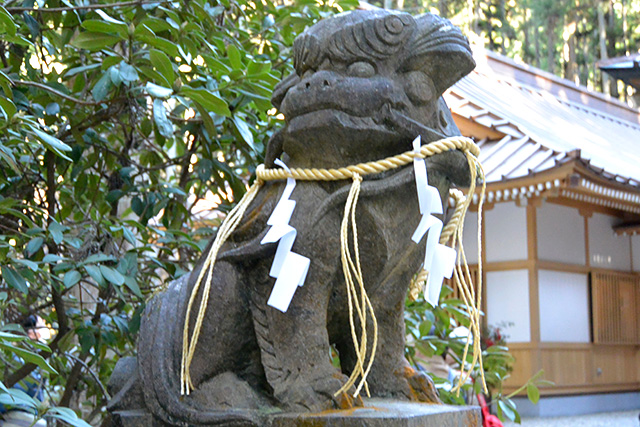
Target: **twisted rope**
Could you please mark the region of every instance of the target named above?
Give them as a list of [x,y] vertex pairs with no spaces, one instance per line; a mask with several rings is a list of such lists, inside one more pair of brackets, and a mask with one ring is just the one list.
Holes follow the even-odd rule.
[[412,150],[390,157],[381,160],[353,165],[336,169],[310,168],[312,169],[291,168],[289,172],[283,169],[266,169],[261,164],[256,171],[257,177],[265,181],[272,180],[282,180],[288,178],[293,178],[297,180],[318,181],[330,181],[352,179],[355,173],[362,176],[379,173],[398,168],[413,162],[416,157],[424,158],[448,151],[457,149],[464,152],[468,152],[477,157],[479,153],[479,149],[470,138],[459,136],[442,139],[422,146],[419,154]]
[[[265,181],[291,178],[310,181],[330,181],[352,179],[353,183],[347,199],[341,229],[341,257],[347,290],[351,332],[357,358],[356,366],[347,382],[336,394],[347,391],[361,377],[354,396],[358,395],[363,386],[368,393],[366,378],[371,368],[376,352],[378,329],[374,310],[365,290],[359,257],[355,211],[363,175],[379,173],[405,166],[417,157],[424,158],[452,150],[461,150],[466,154],[471,172],[472,184],[468,194],[475,192],[477,174],[480,170],[483,185],[480,203],[480,210],[485,187],[483,170],[477,159],[479,148],[468,138],[456,136],[429,143],[421,147],[418,153],[412,150],[377,161],[358,164],[336,169],[266,169],[261,164],[256,171],[257,179],[245,195],[222,223],[190,295],[184,322],[181,370],[181,394],[189,394],[193,386],[190,374],[190,368],[206,311],[212,280],[213,270],[218,251],[240,222],[247,208]],[[479,313],[481,289],[480,283],[477,300],[471,282],[469,270],[462,248],[462,238],[463,220],[471,200],[453,189],[450,193],[456,202],[456,208],[451,219],[442,231],[440,242],[444,244],[453,236],[455,245],[459,245],[458,262],[454,274],[471,320],[470,336],[465,347],[462,370],[463,372],[470,339],[473,334],[473,361],[464,379],[460,377],[458,388],[466,381],[479,359],[482,382],[486,392],[480,345]],[[189,317],[206,273],[206,279],[193,332],[189,340]],[[366,363],[367,343],[367,315],[371,316],[374,332],[371,354]],[[415,283],[424,283],[427,274],[423,269],[412,285],[412,295],[417,288]],[[348,238],[350,224],[353,236],[354,258],[350,253]],[[360,320],[361,332],[359,341],[355,327],[355,313]],[[479,233],[478,248],[481,247]]]

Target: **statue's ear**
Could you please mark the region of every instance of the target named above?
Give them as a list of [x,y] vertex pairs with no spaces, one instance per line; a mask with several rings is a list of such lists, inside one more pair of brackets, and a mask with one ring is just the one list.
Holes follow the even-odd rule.
[[264,164],[266,168],[273,168],[275,163],[275,159],[279,158],[283,153],[283,146],[284,140],[282,134],[282,128],[272,135],[267,145],[265,155]]
[[455,27],[449,20],[427,13],[416,18],[417,26],[416,34],[407,45],[402,63],[402,71],[417,70],[425,72],[433,80],[436,91],[440,95],[459,80],[474,69],[475,63],[468,41],[459,28]]
[[300,79],[296,73],[292,73],[277,84],[274,89],[271,99],[272,104],[279,109],[281,104],[289,89],[299,83]]
[[444,45],[434,52],[433,50],[425,54],[412,57],[407,60],[402,68],[406,71],[411,70],[420,70],[427,74],[432,80],[438,96],[440,96],[450,87],[473,70],[476,64],[469,49],[456,45],[448,46]]

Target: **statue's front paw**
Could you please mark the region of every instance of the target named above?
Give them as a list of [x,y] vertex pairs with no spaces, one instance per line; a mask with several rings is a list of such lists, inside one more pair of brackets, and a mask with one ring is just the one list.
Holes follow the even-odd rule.
[[421,402],[442,404],[432,380],[427,374],[415,371],[412,367],[404,367],[402,374],[407,381],[412,393],[412,400],[416,400]]
[[347,380],[347,377],[336,372],[335,374],[309,381],[299,380],[282,388],[282,392],[276,394],[276,396],[286,409],[295,412],[319,412],[332,409],[349,409],[356,406],[363,406],[363,400],[359,397],[353,398],[353,387],[347,392],[342,392],[336,395],[335,394]]
[[405,365],[382,378],[378,377],[375,383],[376,387],[373,391],[374,395],[380,397],[388,397],[401,400],[406,400],[430,403],[442,403],[438,396],[437,392],[429,376],[423,373],[416,371],[408,365]]

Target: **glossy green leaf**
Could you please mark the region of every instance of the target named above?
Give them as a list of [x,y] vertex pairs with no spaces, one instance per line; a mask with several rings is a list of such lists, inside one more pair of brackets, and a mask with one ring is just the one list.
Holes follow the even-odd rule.
[[39,267],[37,263],[28,259],[18,258],[11,257],[11,261],[15,264],[18,264],[26,267],[35,272],[39,271]]
[[77,35],[71,42],[72,45],[82,49],[93,50],[98,50],[113,46],[114,44],[123,39],[122,37],[96,32],[84,32]]
[[68,408],[62,407],[54,407],[47,410],[47,418],[57,419],[66,423],[73,427],[91,427],[91,425],[80,419],[74,411]]
[[119,286],[124,284],[124,278],[121,273],[116,270],[108,266],[100,265],[99,268],[102,275],[105,279],[115,285]]
[[175,78],[175,74],[173,68],[172,63],[168,56],[163,52],[157,49],[153,49],[149,51],[149,57],[152,64],[161,75],[165,77],[166,80],[169,85],[173,84]]
[[56,244],[61,244],[63,240],[63,233],[68,228],[61,225],[56,221],[53,221],[49,224],[48,229],[50,234]]
[[44,238],[39,236],[34,238],[29,241],[26,247],[26,250],[27,256],[31,257],[32,256],[42,248],[44,242]]
[[498,400],[498,405],[505,417],[512,421],[516,420],[516,414],[514,410],[508,403],[503,400]]
[[4,31],[8,34],[12,36],[16,36],[16,26],[14,22],[12,17],[4,7],[0,6],[0,23]]
[[201,105],[208,110],[222,116],[230,116],[231,113],[226,102],[218,96],[205,89],[194,89],[189,87],[183,86],[181,90],[181,94],[185,95]]
[[166,138],[172,138],[174,130],[172,124],[169,120],[167,116],[167,112],[161,99],[155,99],[153,103],[153,116],[159,133]]
[[134,277],[127,276],[125,277],[124,278],[124,283],[126,286],[132,293],[140,298],[144,298],[139,287]]
[[232,67],[234,70],[238,70],[242,69],[242,64],[241,55],[239,50],[234,44],[230,44],[227,48],[227,55]]
[[61,152],[66,152],[71,151],[71,147],[66,144],[57,138],[44,132],[39,130],[36,126],[30,126],[31,131],[35,134],[38,139],[49,149],[59,156],[66,160],[71,161],[71,159]]
[[53,374],[57,374],[57,371],[49,365],[49,364],[43,357],[38,354],[28,350],[9,344],[0,341],[0,348],[7,351],[11,352],[22,358],[25,362],[34,364],[42,369],[47,371]]
[[35,39],[39,37],[41,29],[40,28],[40,23],[30,14],[25,11],[22,15],[25,23],[30,33],[32,38]]
[[537,386],[531,383],[529,383],[526,388],[527,392],[528,399],[534,404],[537,404],[540,398],[540,392]]
[[149,44],[150,45],[155,47],[171,57],[179,56],[179,53],[176,44],[171,42],[165,38],[159,37],[155,37],[141,36],[141,40]]
[[0,404],[4,405],[8,407],[20,407],[21,409],[35,413],[37,409],[40,404],[38,400],[30,396],[23,391],[19,389],[15,388],[10,388],[7,393],[0,393]]
[[81,274],[76,270],[71,270],[66,273],[65,274],[63,278],[63,282],[66,288],[70,288],[76,284],[81,280]]
[[115,19],[110,16],[105,12],[104,11],[99,9],[95,9],[95,13],[97,13],[105,22],[124,26],[126,27],[126,23],[122,21]]
[[88,256],[83,262],[83,264],[87,264],[98,263],[108,261],[116,261],[117,259],[113,256],[102,253],[99,253]]
[[64,76],[67,78],[71,77],[77,74],[81,73],[95,69],[100,68],[100,64],[88,64],[90,65],[81,66],[72,68],[65,71]]
[[116,34],[118,38],[126,39],[127,33],[127,26],[98,20],[87,20],[82,23],[82,27],[91,32],[97,33]]
[[2,277],[7,284],[11,287],[24,294],[27,294],[29,290],[26,280],[16,270],[11,267],[7,266],[2,266],[1,269]]
[[110,90],[113,86],[111,79],[108,73],[104,73],[100,79],[96,83],[93,88],[91,92],[94,99],[99,102],[104,100],[107,96]]
[[119,64],[119,73],[123,81],[128,83],[136,81],[139,79],[138,73],[134,67],[130,65],[123,61]]
[[98,285],[103,286],[106,284],[105,280],[103,276],[99,267],[94,265],[85,265],[84,267],[87,272],[89,275]]
[[147,81],[145,88],[147,92],[152,96],[158,98],[167,98],[173,94],[173,90],[169,88],[163,87]]
[[12,118],[15,114],[17,111],[16,107],[12,101],[8,98],[1,96],[0,97],[0,107],[6,114],[7,121],[8,120]]
[[252,150],[255,150],[254,144],[254,140],[253,135],[247,124],[243,119],[238,116],[233,116],[233,122],[238,132],[241,136],[244,141],[250,146]]

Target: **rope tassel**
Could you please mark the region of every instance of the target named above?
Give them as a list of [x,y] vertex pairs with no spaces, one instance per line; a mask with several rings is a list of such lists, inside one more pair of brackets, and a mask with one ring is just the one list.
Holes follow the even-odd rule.
[[[376,354],[378,331],[377,320],[371,303],[366,292],[360,263],[356,219],[356,209],[362,178],[358,173],[354,173],[352,185],[346,201],[340,234],[341,239],[341,259],[347,294],[351,333],[357,359],[356,364],[349,379],[334,395],[335,396],[348,391],[360,377],[360,381],[354,393],[354,397],[358,396],[364,385],[368,397],[370,394],[366,380]],[[373,342],[370,356],[367,363],[367,319],[370,314],[373,326]],[[360,323],[360,336],[358,340],[355,323],[354,307]],[[351,227],[353,246],[353,257],[349,248],[349,224]]]
[[[262,179],[257,179],[245,194],[238,204],[232,209],[219,228],[215,239],[203,264],[198,277],[191,292],[184,320],[182,356],[180,379],[182,395],[189,395],[194,386],[190,374],[190,368],[202,326],[211,288],[213,271],[218,253],[221,247],[240,222],[247,208],[258,192],[263,183]],[[189,341],[189,320],[191,311],[205,274],[207,275],[196,320],[192,334]]]

